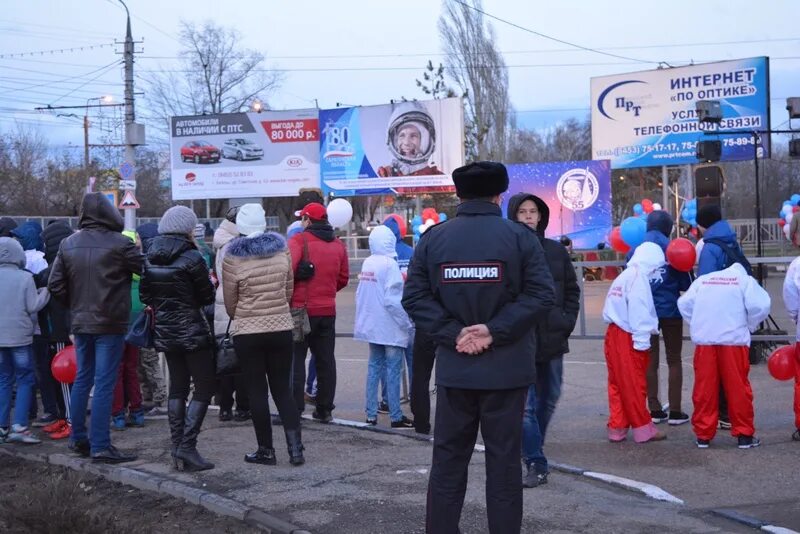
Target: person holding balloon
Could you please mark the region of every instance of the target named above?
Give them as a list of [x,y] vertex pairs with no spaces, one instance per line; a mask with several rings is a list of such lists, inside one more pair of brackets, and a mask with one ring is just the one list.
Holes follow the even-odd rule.
[[796,431],[792,434],[792,439],[796,441],[800,441],[800,257],[797,257],[790,265],[785,278],[783,288],[783,297],[784,303],[789,314],[796,325],[796,341],[795,350],[793,355],[794,369],[794,401],[793,406],[795,418],[795,425]]
[[[36,315],[48,302],[50,297],[47,288],[36,289],[33,275],[25,270],[26,258],[22,246],[14,239],[7,237],[0,237],[0,295],[3,305],[0,315],[0,443],[9,442],[28,444],[37,444],[41,442],[28,428],[28,412],[33,398],[35,381],[33,349],[34,321]],[[16,400],[12,419],[11,414],[12,390],[16,383]]]
[[738,441],[738,448],[743,449],[758,447],[761,441],[755,437],[753,395],[748,377],[751,334],[769,314],[771,302],[768,294],[740,263],[734,263],[729,267],[700,276],[678,301],[680,312],[690,326],[690,335],[695,347],[694,363],[695,377],[693,392],[694,411],[692,421],[698,448],[708,448],[716,433],[719,419],[719,393],[721,385],[727,400],[732,434]]

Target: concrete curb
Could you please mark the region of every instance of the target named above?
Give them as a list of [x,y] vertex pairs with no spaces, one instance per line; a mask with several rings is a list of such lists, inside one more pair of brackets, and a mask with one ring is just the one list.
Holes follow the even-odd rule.
[[737,522],[751,528],[775,534],[800,534],[797,531],[783,527],[769,524],[757,518],[743,514],[734,510],[728,510],[712,509],[711,513],[732,521]]
[[48,454],[17,450],[13,447],[3,446],[0,450],[0,454],[12,457],[68,468],[77,471],[85,472],[146,491],[165,494],[202,507],[218,515],[227,516],[237,519],[271,534],[311,534],[310,532],[259,509],[202,489],[153,474],[127,467],[104,464],[96,464],[88,460],[68,454],[58,453]]

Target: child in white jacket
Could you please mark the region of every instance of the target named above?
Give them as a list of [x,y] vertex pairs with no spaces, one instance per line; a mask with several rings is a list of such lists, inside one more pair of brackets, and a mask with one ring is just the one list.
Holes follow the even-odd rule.
[[708,448],[715,435],[718,423],[719,391],[721,382],[728,404],[732,435],[738,438],[738,448],[745,449],[759,446],[760,440],[754,436],[753,393],[748,379],[750,335],[768,315],[770,310],[770,297],[739,263],[735,263],[726,269],[709,273],[699,277],[678,301],[679,310],[690,326],[691,339],[696,346],[694,358],[695,379],[693,393],[694,412],[691,418],[698,448]]
[[783,287],[783,301],[790,316],[796,325],[796,356],[794,393],[794,405],[795,425],[796,431],[792,434],[792,439],[796,441],[800,441],[800,256],[791,263],[786,275]]
[[611,442],[625,441],[629,428],[632,428],[634,441],[638,443],[663,440],[667,435],[657,430],[646,407],[646,371],[648,366],[651,335],[658,332],[658,322],[649,281],[653,276],[660,276],[660,268],[665,264],[665,257],[661,247],[654,243],[646,242],[637,247],[625,270],[615,279],[607,295],[603,312],[604,321],[609,324],[605,339],[605,353],[608,370],[608,388],[609,404],[608,437]]
[[413,428],[413,422],[404,416],[400,406],[400,379],[404,355],[413,326],[401,303],[404,282],[395,255],[396,237],[387,226],[378,226],[370,232],[369,241],[371,255],[363,262],[356,294],[356,312],[354,332],[354,339],[368,342],[370,351],[366,387],[366,423],[372,425],[377,425],[378,397],[378,383],[382,374],[386,373],[387,381],[389,412],[392,428],[408,429]]

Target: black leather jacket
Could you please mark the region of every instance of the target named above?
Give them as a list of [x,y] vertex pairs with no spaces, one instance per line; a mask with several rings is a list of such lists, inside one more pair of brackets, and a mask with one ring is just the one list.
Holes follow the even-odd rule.
[[188,236],[175,234],[165,234],[153,238],[150,244],[140,285],[140,298],[143,303],[152,307],[155,312],[155,350],[166,352],[191,352],[210,347],[213,340],[210,326],[202,308],[214,302],[215,294],[207,266],[201,254]]
[[71,331],[75,334],[123,334],[127,333],[130,317],[132,275],[141,273],[143,258],[139,250],[130,239],[122,235],[123,222],[118,210],[100,193],[92,193],[84,196],[79,223],[79,231],[63,240],[51,270],[48,287],[52,296],[70,309],[71,317]]

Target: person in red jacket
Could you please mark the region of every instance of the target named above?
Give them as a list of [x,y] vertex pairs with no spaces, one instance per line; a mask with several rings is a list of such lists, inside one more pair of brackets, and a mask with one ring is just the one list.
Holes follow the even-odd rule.
[[[328,221],[326,208],[321,203],[309,203],[301,210],[300,215],[304,230],[290,238],[289,243],[295,280],[294,291],[291,302],[291,308],[306,308],[312,329],[303,341],[295,343],[294,356],[293,395],[300,414],[305,410],[304,390],[305,378],[305,361],[309,347],[315,357],[318,385],[315,410],[311,417],[324,423],[332,421],[336,383],[336,367],[334,355],[335,343],[336,293],[349,283],[349,265],[345,246],[336,236]],[[304,280],[298,279],[297,272],[301,260],[313,264],[313,276]]]

